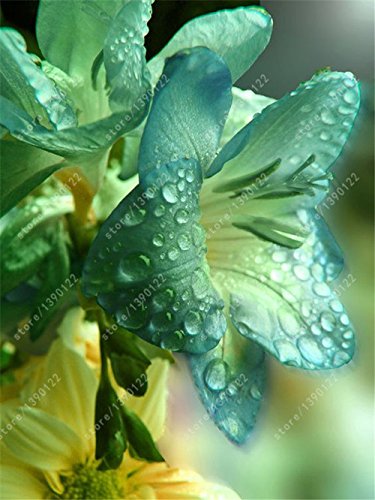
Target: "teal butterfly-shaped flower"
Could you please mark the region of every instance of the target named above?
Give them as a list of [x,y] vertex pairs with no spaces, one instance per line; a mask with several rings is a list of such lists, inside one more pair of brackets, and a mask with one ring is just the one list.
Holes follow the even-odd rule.
[[[86,295],[96,297],[99,304],[121,325],[150,342],[168,349],[188,353],[189,364],[202,400],[219,428],[234,442],[243,444],[252,429],[264,390],[265,372],[265,352],[287,365],[310,370],[328,369],[341,366],[350,360],[354,350],[353,331],[343,307],[329,286],[342,269],[341,253],[315,208],[330,187],[328,169],[339,155],[351,131],[359,106],[359,86],[351,73],[321,72],[278,101],[270,104],[239,130],[224,129],[227,142],[220,149],[220,141],[232,102],[232,83],[246,68],[237,69],[240,58],[219,55],[205,46],[180,51],[166,61],[163,73],[169,82],[156,93],[141,141],[138,160],[139,185],[120,203],[103,225],[90,250],[83,273],[83,289]],[[270,30],[267,13],[256,12],[264,17],[263,30]],[[253,55],[262,50],[254,43]]]

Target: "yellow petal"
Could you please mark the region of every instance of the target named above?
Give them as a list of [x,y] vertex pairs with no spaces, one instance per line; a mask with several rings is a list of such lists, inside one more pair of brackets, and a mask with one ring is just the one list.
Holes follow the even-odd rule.
[[22,393],[23,401],[30,405],[34,405],[59,419],[71,428],[80,438],[82,449],[87,457],[94,452],[94,433],[89,432],[94,423],[95,399],[98,381],[93,371],[88,365],[81,355],[67,347],[60,337],[52,345],[49,352],[38,371],[25,387]]
[[152,434],[154,440],[158,440],[163,434],[165,424],[167,409],[167,395],[168,397],[167,385],[169,362],[163,359],[155,358],[147,371],[148,379],[148,389],[145,396],[140,398],[125,395],[125,405],[137,413]]
[[33,467],[49,471],[69,470],[73,464],[84,462],[85,455],[82,451],[81,441],[71,428],[56,418],[36,408],[29,408],[24,405],[15,410],[13,405],[4,404],[2,410],[2,428],[7,432],[3,437],[3,442],[10,452],[23,462]]
[[100,367],[99,334],[99,329],[97,323],[94,322],[84,321],[85,312],[81,307],[76,307],[69,310],[66,314],[61,324],[57,330],[64,343],[68,348],[77,352],[88,362],[91,367],[96,368]]
[[[126,498],[132,499],[153,498],[167,500],[189,499],[204,500],[239,500],[240,498],[234,491],[224,486],[204,481],[199,475],[194,472],[175,468],[170,468],[164,463],[162,464],[148,464],[142,467],[129,478],[126,480],[127,494]],[[146,492],[152,492],[152,496],[148,497],[144,496]]]
[[23,500],[27,499],[29,500],[46,498],[48,491],[47,485],[43,482],[42,477],[32,473],[26,469],[12,466],[6,466],[2,466],[0,489],[0,498],[8,500],[14,500],[12,499]]

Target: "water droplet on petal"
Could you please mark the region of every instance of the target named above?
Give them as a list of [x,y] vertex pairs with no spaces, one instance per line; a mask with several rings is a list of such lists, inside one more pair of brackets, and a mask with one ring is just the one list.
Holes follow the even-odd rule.
[[151,259],[147,256],[143,254],[134,253],[126,256],[121,259],[120,264],[120,272],[118,277],[121,282],[131,282],[138,281],[142,280],[148,276],[151,270]]
[[173,248],[168,251],[168,258],[172,261],[173,261],[177,260],[179,256],[179,253],[178,249],[174,248]]
[[323,347],[327,348],[327,349],[332,347],[334,344],[333,340],[329,337],[327,336],[322,339],[322,343]]
[[297,335],[300,331],[300,326],[299,322],[292,312],[286,307],[283,306],[278,309],[278,317],[282,330],[288,335],[293,336]]
[[307,268],[305,266],[301,265],[295,265],[293,268],[294,273],[296,276],[296,277],[302,281],[304,281],[308,280],[309,276],[309,272]]
[[347,340],[348,340],[352,339],[354,335],[352,330],[348,330],[343,333],[343,338]]
[[340,317],[340,322],[345,326],[349,325],[350,322],[348,317],[347,314],[342,314]]
[[172,204],[176,203],[178,199],[177,194],[176,187],[171,184],[167,184],[162,187],[162,194],[164,198],[168,203]]
[[324,141],[327,141],[331,139],[331,135],[324,131],[320,133],[320,139]]
[[154,245],[158,247],[162,247],[164,243],[164,238],[163,234],[159,233],[155,234],[152,241]]
[[301,336],[297,342],[298,347],[303,357],[308,361],[316,365],[321,365],[324,360],[323,354],[319,346],[316,341],[311,338],[307,336]]
[[330,295],[330,290],[327,284],[323,282],[321,283],[314,283],[313,285],[313,289],[316,294],[321,297],[326,297]]
[[310,330],[311,328],[311,333],[314,335],[319,336],[321,334],[321,330],[317,323],[313,323],[315,324],[312,324]]
[[175,218],[176,222],[180,224],[184,224],[188,222],[189,220],[189,215],[187,211],[183,209],[180,209],[176,211]]
[[290,342],[286,340],[282,339],[283,340],[278,340],[274,342],[274,346],[278,354],[278,356],[281,362],[293,366],[300,366],[300,356],[298,351],[296,347]]
[[336,320],[334,315],[332,313],[328,312],[323,312],[320,317],[320,321],[323,329],[328,332],[332,332],[335,328],[336,324]]
[[165,210],[166,210],[164,205],[160,205],[155,208],[154,213],[156,217],[161,217],[165,214]]
[[330,302],[330,307],[332,310],[333,311],[338,313],[343,311],[343,307],[341,303],[337,300],[335,299]]
[[214,391],[219,391],[224,389],[227,385],[228,369],[228,365],[223,361],[219,359],[211,360],[207,366],[204,373],[204,379],[206,384],[208,388]]
[[181,250],[185,251],[189,249],[191,245],[191,244],[190,240],[188,236],[189,235],[183,234],[179,236],[177,241],[178,245]]
[[193,311],[189,311],[186,316],[184,322],[185,327],[186,331],[188,334],[193,336],[198,334],[203,331],[202,330],[202,318],[200,313],[198,312]]
[[330,110],[326,109],[324,109],[321,113],[321,118],[324,124],[331,125],[335,124],[335,118]]

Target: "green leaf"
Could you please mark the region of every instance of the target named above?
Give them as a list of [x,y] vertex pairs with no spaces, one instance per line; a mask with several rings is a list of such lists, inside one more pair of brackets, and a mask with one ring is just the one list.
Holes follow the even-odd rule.
[[[58,220],[52,248],[41,268],[39,275],[42,285],[36,299],[37,304],[31,316],[41,318],[33,324],[30,330],[30,340],[35,341],[43,334],[46,327],[56,312],[68,298],[73,289],[65,285],[70,284],[73,280],[68,279],[70,271],[70,261],[62,222]],[[48,310],[43,310],[40,304],[45,304]]]
[[231,71],[233,82],[237,80],[255,61],[269,42],[272,30],[272,19],[266,11],[257,7],[243,7],[235,9],[219,11],[195,18],[187,23],[178,31],[167,45],[148,63],[155,83],[162,72],[164,60],[183,49],[201,46],[206,47],[220,55],[225,61]]
[[123,406],[123,421],[126,429],[130,455],[134,458],[151,462],[163,462],[164,459],[157,448],[150,433],[146,427],[136,414]]
[[12,208],[29,193],[43,182],[48,177],[62,167],[63,158],[23,143],[5,140],[0,140],[0,146],[1,164],[0,173],[1,199],[1,216]]
[[117,383],[131,394],[135,396],[143,396],[147,390],[147,376],[146,372],[147,368],[152,363],[136,344],[136,336],[122,330],[118,330],[108,337],[108,341],[107,349],[111,363],[112,369]]
[[56,220],[64,214],[69,212],[73,209],[70,197],[59,197],[55,199],[39,198],[21,208],[16,208],[1,220],[3,228],[0,234],[0,242],[2,250],[1,263],[2,285],[2,293],[5,294],[35,274],[48,255],[53,250],[56,239]]
[[123,455],[127,448],[126,439],[126,432],[122,417],[120,405],[118,398],[107,377],[102,375],[96,398],[95,416],[96,434],[96,447],[95,458],[102,460],[100,467],[101,470],[115,469],[119,467],[123,459]]

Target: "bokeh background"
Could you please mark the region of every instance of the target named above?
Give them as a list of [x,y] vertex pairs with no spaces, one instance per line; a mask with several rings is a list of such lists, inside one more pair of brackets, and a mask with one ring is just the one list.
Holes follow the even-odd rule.
[[[334,167],[334,188],[354,172],[359,179],[329,210],[322,210],[344,252],[347,264],[341,278],[344,288],[341,297],[349,312],[357,331],[358,345],[356,357],[350,366],[328,373],[312,374],[284,367],[269,360],[269,390],[252,437],[246,447],[238,448],[226,441],[219,431],[205,417],[205,413],[194,391],[184,362],[180,357],[174,367],[170,390],[170,412],[168,430],[162,445],[165,456],[174,465],[193,467],[206,477],[230,485],[245,499],[374,499],[374,240],[373,236],[374,220],[374,124],[373,120],[374,102],[374,2],[369,0],[303,0],[247,1],[182,1],[156,0],[153,17],[146,42],[149,57],[156,53],[179,27],[189,19],[206,12],[243,5],[263,5],[274,17],[274,34],[264,54],[238,83],[241,88],[251,88],[263,74],[261,93],[273,97],[280,97],[308,78],[318,69],[329,66],[333,69],[352,72],[362,81],[362,105],[355,129],[343,154]],[[18,27],[27,38],[30,50],[39,53],[33,37],[38,1],[1,1],[2,24]],[[301,418],[291,425],[287,422],[303,410]],[[307,401],[315,394],[312,407]],[[321,393],[322,383],[328,388]],[[343,284],[346,277],[351,286]]]

